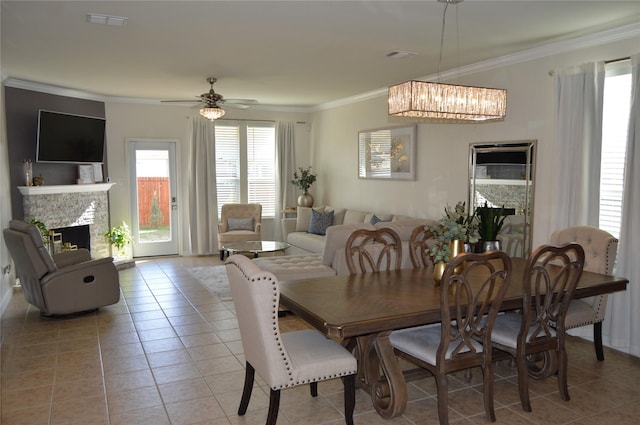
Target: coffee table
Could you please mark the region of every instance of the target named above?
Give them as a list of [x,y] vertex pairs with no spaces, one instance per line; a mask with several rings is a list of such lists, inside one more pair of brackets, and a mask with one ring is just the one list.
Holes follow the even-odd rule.
[[224,245],[223,248],[229,255],[240,253],[252,253],[256,259],[260,253],[273,252],[277,252],[286,250],[290,246],[287,242],[263,240],[264,241],[247,241],[231,243]]

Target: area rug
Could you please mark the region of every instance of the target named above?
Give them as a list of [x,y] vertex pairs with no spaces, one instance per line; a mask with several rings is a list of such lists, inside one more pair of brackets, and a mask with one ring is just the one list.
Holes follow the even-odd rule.
[[188,268],[188,271],[206,287],[210,291],[216,295],[222,300],[231,300],[232,298],[225,266],[223,265],[216,266],[208,266]]

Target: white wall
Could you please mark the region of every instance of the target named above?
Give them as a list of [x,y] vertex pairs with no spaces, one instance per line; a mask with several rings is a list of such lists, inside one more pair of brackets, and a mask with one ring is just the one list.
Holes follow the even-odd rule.
[[313,165],[318,174],[317,205],[327,204],[383,213],[395,213],[439,219],[445,206],[468,198],[468,149],[471,142],[526,140],[534,139],[538,141],[534,214],[533,245],[537,246],[547,241],[551,233],[555,192],[553,188],[560,183],[556,180],[555,141],[555,100],[554,79],[548,71],[597,60],[609,60],[627,56],[639,50],[640,38],[635,38],[509,66],[464,77],[458,80],[446,82],[508,89],[507,117],[504,122],[481,124],[418,124],[417,139],[417,181],[396,181],[362,180],[357,178],[357,131],[397,125],[388,119],[386,96],[318,112],[314,116]]
[[[4,85],[0,87],[0,193],[6,194],[0,204],[0,230],[8,227],[11,216],[11,200],[9,195],[10,191],[9,176],[8,151],[5,120],[4,95]],[[0,316],[8,304],[12,295],[12,290],[11,286],[15,280],[15,271],[7,248],[6,247],[2,233],[0,233]],[[11,265],[11,273],[3,273],[4,268]],[[2,338],[2,332],[0,328],[0,342]]]
[[[110,200],[110,218],[112,226],[125,221],[131,224],[131,205],[129,197],[129,159],[127,155],[127,140],[177,140],[178,170],[178,179],[186,173],[181,168],[181,157],[187,153],[188,131],[188,118],[198,112],[185,106],[141,104],[107,102],[105,107],[108,163],[109,167],[108,176],[115,184],[109,192]],[[309,165],[311,153],[310,141],[312,124],[310,114],[302,113],[262,111],[249,109],[228,111],[224,119],[244,119],[282,121],[290,121],[304,123],[296,126],[296,158],[299,165]],[[263,239],[273,239],[273,226],[271,220],[265,220],[263,226]],[[185,198],[178,192],[178,204]],[[178,180],[178,188],[182,185]]]

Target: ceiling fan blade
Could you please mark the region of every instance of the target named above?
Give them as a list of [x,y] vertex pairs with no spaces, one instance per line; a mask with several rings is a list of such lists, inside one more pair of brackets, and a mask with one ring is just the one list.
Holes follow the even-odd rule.
[[197,99],[193,99],[195,100],[162,100],[159,102],[164,103],[200,103],[201,101]]
[[248,105],[239,103],[229,103],[225,102],[220,106],[224,109],[228,108],[239,109],[248,109],[252,106]]
[[224,103],[237,104],[254,105],[258,103],[258,101],[254,99],[224,99]]

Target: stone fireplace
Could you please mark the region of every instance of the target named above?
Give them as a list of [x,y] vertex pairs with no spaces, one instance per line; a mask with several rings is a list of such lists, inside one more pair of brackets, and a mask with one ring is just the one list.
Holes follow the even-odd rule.
[[110,247],[104,235],[109,229],[109,204],[107,192],[114,183],[101,183],[97,184],[18,187],[23,196],[23,203],[24,219],[28,222],[31,216],[43,222],[48,229],[64,228],[85,225],[89,226],[90,251],[93,258],[109,257],[111,253]]

